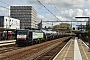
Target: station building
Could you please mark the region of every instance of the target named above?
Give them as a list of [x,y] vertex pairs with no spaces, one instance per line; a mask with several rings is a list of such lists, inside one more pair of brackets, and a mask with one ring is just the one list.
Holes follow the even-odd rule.
[[33,28],[37,27],[36,26],[36,10],[31,6],[10,6],[10,17],[15,18],[20,20],[20,29]]
[[12,29],[20,29],[20,20],[18,19],[8,17],[2,16],[0,16],[0,26],[1,28]]

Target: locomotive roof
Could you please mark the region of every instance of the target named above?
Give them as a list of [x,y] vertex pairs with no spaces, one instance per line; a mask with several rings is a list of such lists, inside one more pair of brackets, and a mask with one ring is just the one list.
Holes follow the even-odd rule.
[[21,31],[26,30],[30,32],[44,32],[41,30],[34,30],[24,29],[20,29]]

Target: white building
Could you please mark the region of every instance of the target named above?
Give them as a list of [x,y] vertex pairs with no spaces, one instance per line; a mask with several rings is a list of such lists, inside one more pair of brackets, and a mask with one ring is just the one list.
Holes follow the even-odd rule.
[[0,16],[0,27],[11,29],[20,29],[20,20],[18,19],[16,19],[8,17]]

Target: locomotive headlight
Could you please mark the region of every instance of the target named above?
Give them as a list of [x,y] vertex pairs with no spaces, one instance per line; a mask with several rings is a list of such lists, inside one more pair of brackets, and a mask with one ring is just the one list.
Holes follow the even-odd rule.
[[18,40],[25,40],[25,38],[18,38]]

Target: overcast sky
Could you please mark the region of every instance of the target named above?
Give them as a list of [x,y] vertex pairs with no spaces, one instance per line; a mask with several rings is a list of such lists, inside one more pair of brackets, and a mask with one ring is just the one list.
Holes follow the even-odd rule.
[[[63,21],[70,21],[79,20],[83,20],[83,21],[88,19],[75,19],[75,16],[90,16],[90,0],[40,0],[36,1],[38,0],[0,0],[0,14],[1,16],[5,15],[3,16],[8,16],[9,14],[9,8],[8,10],[9,6],[16,6],[14,5],[20,6],[18,5],[22,6],[26,5],[24,6],[33,6],[33,7],[37,12],[37,22],[40,22],[41,20],[46,21],[52,21],[53,20],[58,21],[56,20],[60,21],[58,20]],[[73,26],[81,24],[86,24],[81,22],[75,23],[73,23],[72,21]],[[50,23],[46,22],[48,23],[43,23],[43,26],[48,25],[46,26],[51,26],[51,23]],[[41,4],[37,1],[39,1],[44,5],[43,7]],[[54,23],[54,24],[58,24],[61,22],[56,22],[58,23]],[[49,12],[51,12],[55,15],[53,15]]]

